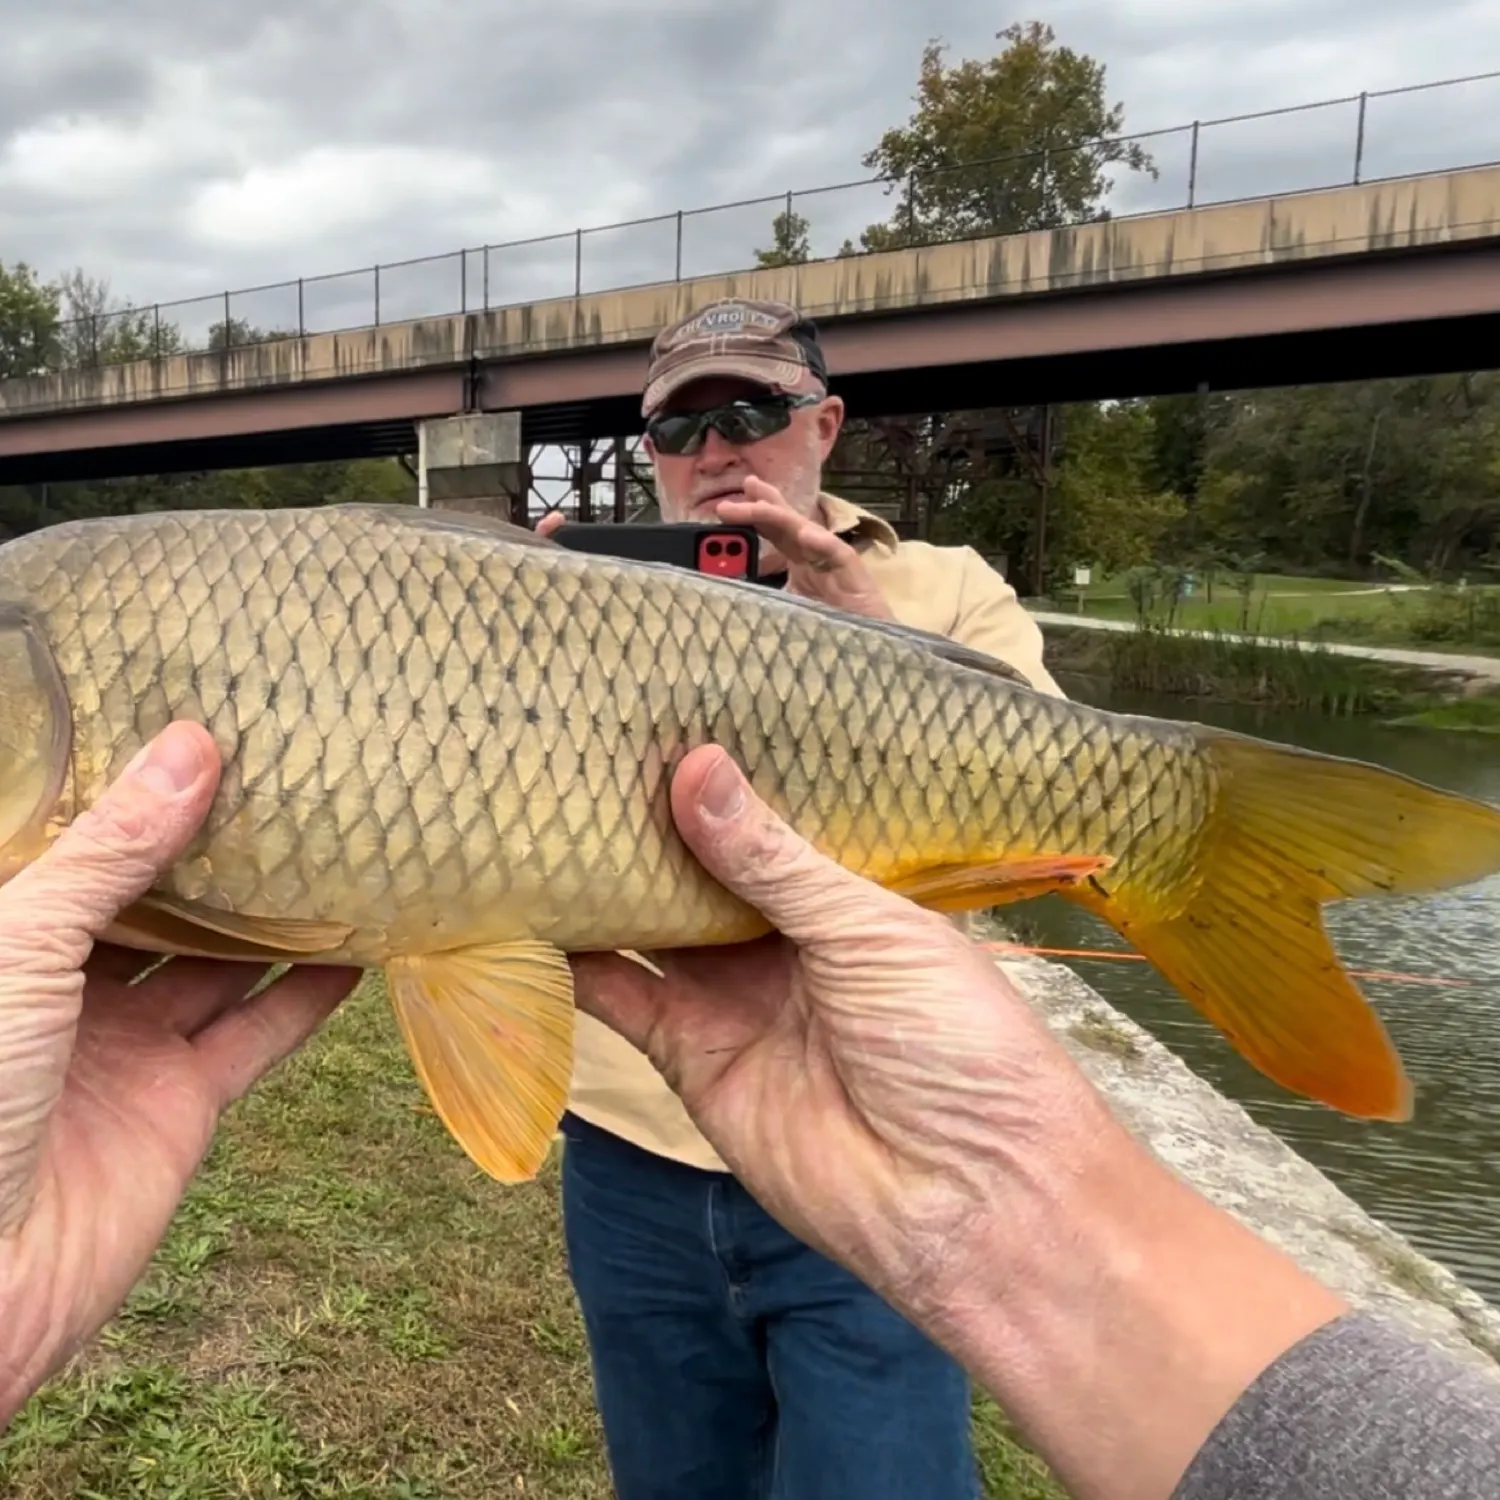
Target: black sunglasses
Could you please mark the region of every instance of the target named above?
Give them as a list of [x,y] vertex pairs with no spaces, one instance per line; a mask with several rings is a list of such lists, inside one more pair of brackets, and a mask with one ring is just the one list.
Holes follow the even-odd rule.
[[693,454],[700,449],[709,429],[713,428],[729,443],[739,445],[754,443],[786,429],[790,424],[793,410],[819,404],[824,398],[813,393],[793,396],[773,396],[739,400],[699,411],[659,414],[648,420],[646,430],[658,451],[673,456]]

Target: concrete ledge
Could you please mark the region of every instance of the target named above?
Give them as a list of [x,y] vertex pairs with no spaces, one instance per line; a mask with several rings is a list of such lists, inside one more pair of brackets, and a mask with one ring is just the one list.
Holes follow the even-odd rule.
[[1293,1257],[1305,1269],[1364,1310],[1397,1323],[1500,1379],[1500,1311],[1367,1213],[1318,1170],[1199,1077],[1149,1033],[1114,1008],[1069,970],[1031,957],[1003,955],[997,961],[1107,1099],[1121,1122],[1164,1163],[1216,1204]]

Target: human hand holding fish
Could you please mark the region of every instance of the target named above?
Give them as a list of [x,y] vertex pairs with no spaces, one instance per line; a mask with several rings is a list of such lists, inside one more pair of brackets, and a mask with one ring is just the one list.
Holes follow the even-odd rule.
[[951,1351],[999,1401],[1074,1495],[1143,1498],[1168,1494],[1218,1422],[1262,1370],[1304,1336],[1348,1310],[1341,1299],[1160,1166],[1123,1129],[1056,1039],[985,955],[945,921],[823,857],[750,789],[730,756],[705,746],[685,757],[670,789],[675,828],[713,877],[765,916],[774,935],[728,949],[651,952],[657,975],[621,955],[574,955],[576,1003],[649,1055],[727,1166],[785,1227],[848,1268]]
[[133,985],[152,958],[96,942],[96,937],[180,855],[208,810],[220,775],[213,739],[196,724],[170,725],[50,848],[0,890],[0,1425],[117,1310],[154,1252],[210,1142],[221,1111],[310,1036],[350,989],[359,971],[332,967],[292,970],[246,1001],[264,971],[241,963],[179,958]]

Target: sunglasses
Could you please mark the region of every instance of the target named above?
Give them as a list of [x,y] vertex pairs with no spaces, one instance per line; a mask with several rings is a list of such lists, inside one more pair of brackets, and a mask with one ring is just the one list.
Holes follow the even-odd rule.
[[794,409],[818,405],[823,397],[811,394],[738,400],[705,410],[655,415],[647,422],[646,430],[658,452],[674,456],[694,454],[701,448],[710,428],[719,432],[726,441],[735,445],[752,444],[789,427]]

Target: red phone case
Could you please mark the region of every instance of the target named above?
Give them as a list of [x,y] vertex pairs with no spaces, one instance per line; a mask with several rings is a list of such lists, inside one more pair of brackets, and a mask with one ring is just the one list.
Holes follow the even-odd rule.
[[699,572],[720,576],[742,578],[748,573],[749,551],[742,536],[732,532],[699,535],[697,562]]

